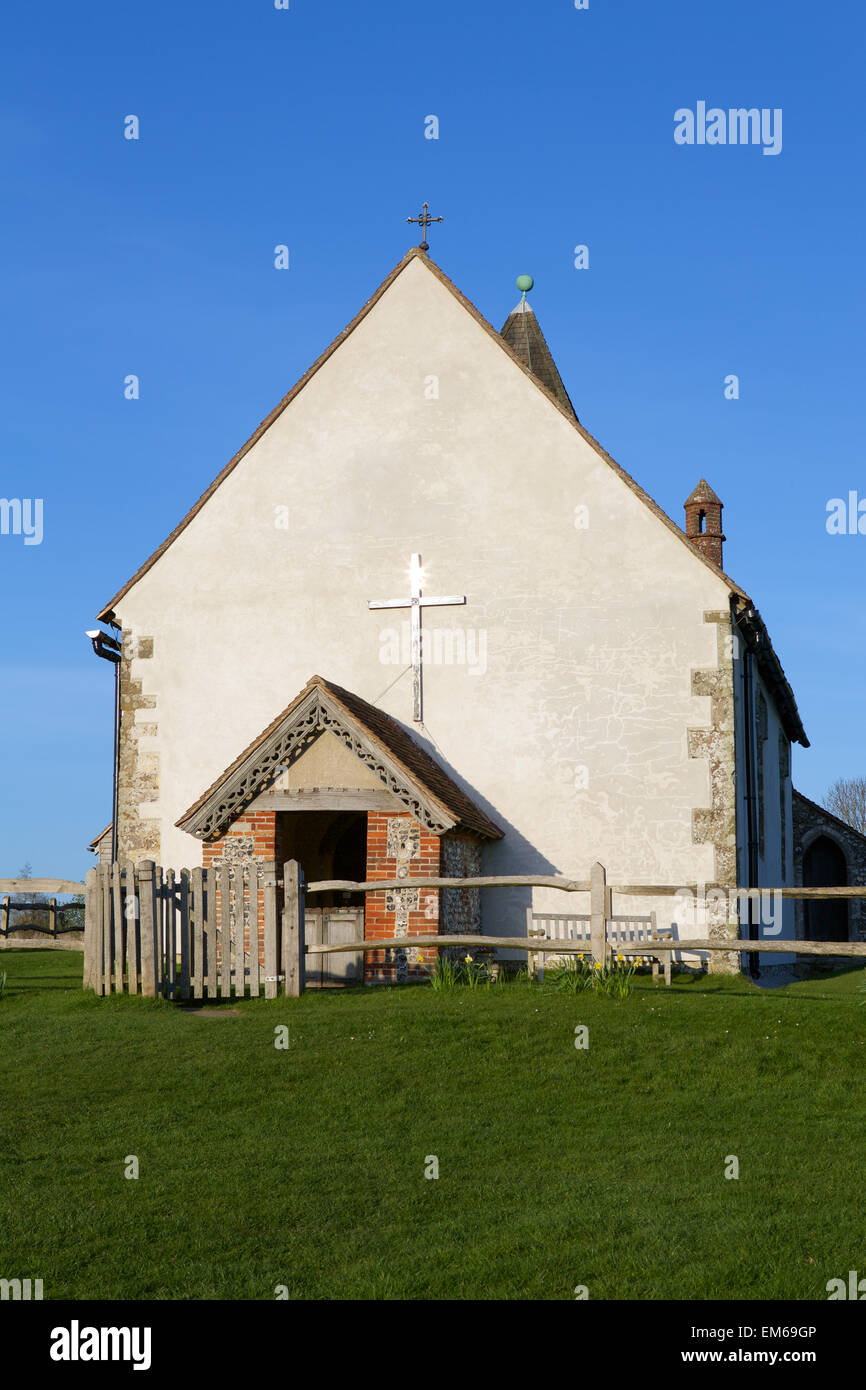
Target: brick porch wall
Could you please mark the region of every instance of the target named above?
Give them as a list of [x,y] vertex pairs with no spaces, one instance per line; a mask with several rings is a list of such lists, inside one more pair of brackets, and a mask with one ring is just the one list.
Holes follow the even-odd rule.
[[387,957],[384,951],[368,952],[365,959],[365,983],[391,983],[420,978],[436,953],[434,948],[411,947],[411,936],[436,934],[439,929],[439,891],[434,889],[411,889],[412,879],[440,876],[441,839],[422,826],[411,814],[370,811],[367,818],[367,880],[406,878],[406,890],[367,893],[366,899],[365,937],[407,942]]

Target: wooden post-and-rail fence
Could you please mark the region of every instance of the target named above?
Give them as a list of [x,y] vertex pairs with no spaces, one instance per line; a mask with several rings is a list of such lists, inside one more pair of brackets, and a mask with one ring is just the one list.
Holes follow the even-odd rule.
[[[608,885],[603,865],[594,864],[588,881],[536,875],[469,878],[412,878],[412,887],[441,888],[516,886],[549,888],[590,894],[589,940],[552,940],[538,936],[506,937],[465,933],[388,939],[376,938],[333,944],[306,943],[304,929],[304,897],[330,891],[378,892],[406,886],[406,880],[305,882],[298,862],[287,861],[279,878],[276,863],[165,872],[150,861],[134,865],[102,865],[87,874],[84,983],[99,995],[124,992],[178,999],[259,997],[298,996],[304,991],[306,959],[330,953],[393,950],[408,944],[438,948],[483,946],[517,950],[530,956],[583,954],[603,963],[610,959],[613,935],[618,953],[658,956],[667,961],[674,950],[866,957],[866,942],[815,942],[771,939],[747,940],[734,936],[710,939],[680,939],[652,934],[630,943],[617,937],[612,926],[612,894],[671,897],[697,885]],[[774,893],[800,899],[865,898],[866,887],[854,888],[800,888],[736,890],[744,895]]]
[[[85,883],[60,879],[16,879],[0,879],[0,938],[7,938],[17,933],[42,934],[56,940],[60,936],[81,931],[79,903],[57,905],[57,895],[73,895],[79,897],[85,892]],[[32,896],[37,893],[41,895],[50,894],[48,902],[32,901]],[[39,919],[19,921],[21,915],[32,914]],[[15,925],[11,925],[13,912],[16,917]],[[20,901],[11,902],[14,894]],[[69,925],[68,918],[76,919]]]

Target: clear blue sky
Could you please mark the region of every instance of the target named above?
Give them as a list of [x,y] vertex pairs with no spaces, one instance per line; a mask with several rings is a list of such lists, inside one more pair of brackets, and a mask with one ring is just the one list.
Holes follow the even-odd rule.
[[[3,801],[0,876],[30,861],[36,874],[79,876],[92,862],[84,846],[110,817],[112,669],[93,656],[83,630],[416,239],[404,223],[425,199],[448,220],[430,233],[433,257],[498,328],[517,299],[516,274],[535,275],[533,302],[583,423],[678,521],[692,485],[704,474],[725,502],[726,568],[755,597],[795,691],[813,749],[795,752],[795,782],[817,799],[836,776],[866,772],[863,728],[865,535],[828,536],[826,501],[855,489],[864,499],[864,14],[859,4],[731,0],[717,5],[601,0],[578,12],[570,0],[443,0],[420,6],[401,0],[295,0],[282,12],[270,0],[130,5],[8,2],[0,60],[2,496],[44,499],[44,541],[26,548],[22,536],[1,536]],[[783,109],[783,151],[674,144],[674,110],[697,105]],[[289,244],[291,270],[273,269],[275,244]],[[590,270],[573,269],[573,246],[590,246]],[[123,399],[126,374],[141,377],[141,400]],[[740,400],[724,400],[726,374],[740,376]],[[140,117],[140,140],[122,138],[126,115]],[[440,140],[424,139],[424,117],[439,116]]]

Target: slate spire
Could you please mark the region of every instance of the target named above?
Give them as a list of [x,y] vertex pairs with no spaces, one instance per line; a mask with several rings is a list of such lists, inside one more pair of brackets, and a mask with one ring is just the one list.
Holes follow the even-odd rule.
[[524,292],[521,300],[508,317],[501,331],[500,335],[525,364],[537,379],[547,388],[574,419],[578,418],[536,317],[526,298],[526,288],[532,288],[533,282],[531,276],[519,276],[518,285]]

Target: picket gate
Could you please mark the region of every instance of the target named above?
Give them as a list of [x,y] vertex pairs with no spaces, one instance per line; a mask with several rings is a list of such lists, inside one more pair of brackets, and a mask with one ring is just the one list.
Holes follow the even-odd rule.
[[99,995],[126,993],[154,997],[207,1000],[252,997],[277,998],[278,982],[280,904],[278,900],[281,885],[274,864],[251,864],[165,871],[152,862],[100,865],[87,873],[84,984]]

